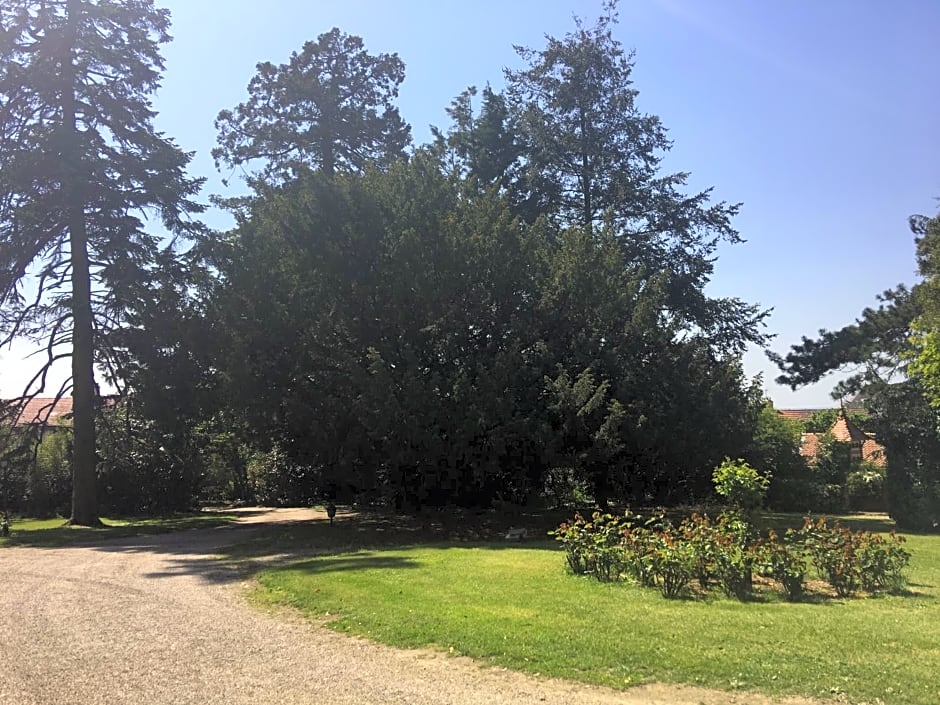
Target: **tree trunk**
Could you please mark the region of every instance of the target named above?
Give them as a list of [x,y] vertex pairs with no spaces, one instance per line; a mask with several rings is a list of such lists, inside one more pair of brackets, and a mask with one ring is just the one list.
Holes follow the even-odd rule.
[[64,43],[62,67],[63,89],[62,98],[63,130],[66,141],[63,152],[66,174],[63,182],[70,240],[72,298],[71,302],[73,330],[72,340],[73,436],[72,478],[73,482],[71,524],[87,526],[99,525],[96,494],[95,403],[93,357],[93,323],[91,303],[90,276],[84,205],[80,136],[76,122],[75,73],[72,52],[76,39],[76,26],[80,12],[80,0],[67,0],[67,39]]

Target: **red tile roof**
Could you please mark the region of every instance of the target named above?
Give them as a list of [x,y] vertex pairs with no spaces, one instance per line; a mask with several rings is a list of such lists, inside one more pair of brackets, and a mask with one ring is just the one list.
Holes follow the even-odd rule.
[[822,411],[825,409],[818,409],[814,408],[812,409],[783,409],[777,410],[777,413],[782,416],[789,419],[793,419],[801,421],[808,421],[817,411]]
[[[880,468],[886,467],[887,461],[884,447],[875,440],[873,434],[867,434],[862,431],[850,420],[841,415],[828,432],[838,441],[845,442],[852,442],[861,444],[861,460]],[[811,464],[815,463],[819,450],[819,442],[824,434],[812,433],[803,433],[801,439],[800,454]]]
[[836,421],[830,429],[829,432],[835,439],[841,442],[863,442],[869,438],[855,423],[845,416],[840,414]]
[[863,461],[870,463],[876,467],[883,468],[887,465],[885,450],[874,438],[868,438],[863,442],[862,451],[862,457]]
[[815,462],[819,449],[819,436],[822,434],[812,433],[803,433],[801,439],[800,455],[806,458],[811,463]]
[[19,426],[42,425],[51,426],[56,424],[60,419],[71,417],[74,402],[70,395],[57,400],[53,397],[35,397],[24,401],[17,399],[7,401],[10,416],[15,417],[15,425]]

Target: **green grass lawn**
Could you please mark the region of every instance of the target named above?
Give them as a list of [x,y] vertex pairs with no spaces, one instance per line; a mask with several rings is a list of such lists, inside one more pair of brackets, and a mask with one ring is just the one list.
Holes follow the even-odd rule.
[[[565,573],[563,553],[546,541],[520,547],[499,543],[473,545],[447,544],[376,548],[315,557],[261,571],[256,596],[261,603],[290,605],[313,617],[331,616],[330,627],[402,647],[431,646],[514,669],[622,688],[653,681],[828,698],[839,695],[851,702],[935,705],[940,699],[940,537],[910,536],[907,547],[913,555],[909,573],[912,594],[792,604],[770,597],[746,604],[718,596],[668,602],[656,591],[625,584],[604,584]],[[286,546],[306,545],[329,534],[320,527],[294,528]]]
[[103,540],[157,534],[196,528],[210,528],[227,524],[235,519],[233,515],[209,512],[202,512],[154,517],[134,518],[102,519],[103,527],[68,527],[64,518],[44,519],[16,519],[12,521],[10,536],[5,538],[0,537],[0,547],[9,546],[59,547]]

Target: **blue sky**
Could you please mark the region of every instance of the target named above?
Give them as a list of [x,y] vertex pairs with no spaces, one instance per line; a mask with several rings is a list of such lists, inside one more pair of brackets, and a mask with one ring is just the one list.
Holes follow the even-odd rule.
[[[623,0],[615,35],[627,47],[636,49],[635,84],[640,109],[660,116],[675,143],[666,167],[691,172],[690,188],[714,187],[715,198],[744,204],[736,225],[748,242],[721,250],[710,294],[738,296],[774,309],[768,329],[778,335],[771,347],[783,353],[802,336],[847,324],[885,288],[915,280],[914,246],[905,222],[910,213],[935,213],[940,189],[940,93],[938,87],[940,3],[935,0],[754,2],[750,0]],[[213,121],[218,111],[243,101],[257,61],[283,62],[305,42],[334,27],[362,37],[369,52],[397,52],[407,67],[398,105],[419,143],[429,139],[429,125],[447,126],[446,105],[468,85],[501,87],[503,68],[520,66],[513,44],[542,47],[544,34],[559,36],[573,28],[572,13],[591,20],[600,12],[600,1],[512,0],[465,3],[423,0],[266,0],[227,0],[224,13],[210,0],[156,0],[172,11],[174,41],[165,47],[166,74],[155,103],[159,126],[185,149],[196,151],[191,173],[208,178],[206,193],[234,193],[223,187],[209,154],[215,140]],[[756,349],[744,358],[748,374],[763,373],[767,391],[778,407],[830,405],[831,380],[793,393],[772,383],[776,370]],[[13,352],[3,352],[2,394],[16,393],[21,373]],[[212,212],[206,219],[214,227],[226,227],[227,216]]]

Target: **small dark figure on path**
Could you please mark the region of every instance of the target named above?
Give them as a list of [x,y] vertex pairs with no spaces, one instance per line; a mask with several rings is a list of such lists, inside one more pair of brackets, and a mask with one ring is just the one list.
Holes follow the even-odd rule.
[[336,505],[332,501],[326,506],[326,511],[330,521],[330,525],[333,525],[337,510]]

